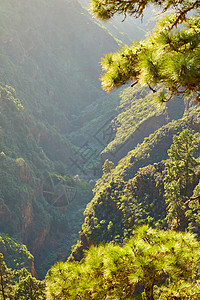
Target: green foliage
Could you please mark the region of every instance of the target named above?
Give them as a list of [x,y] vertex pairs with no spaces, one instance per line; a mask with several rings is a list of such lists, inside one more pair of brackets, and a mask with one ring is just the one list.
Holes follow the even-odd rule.
[[[171,7],[175,8],[175,13],[164,18],[158,23],[156,28],[152,34],[144,40],[134,44],[130,47],[126,46],[121,50],[115,53],[106,55],[102,62],[102,67],[105,73],[101,78],[103,90],[109,91],[115,87],[118,87],[132,80],[134,85],[138,83],[145,84],[155,93],[157,89],[157,85],[162,87],[164,91],[159,91],[158,99],[162,102],[166,102],[170,100],[173,95],[186,94],[192,94],[198,100],[200,88],[199,60],[200,58],[199,43],[200,19],[198,14],[189,18],[186,16],[189,11],[199,8],[199,1],[179,1],[178,5],[176,1],[167,1],[164,3],[156,1],[101,1],[93,0],[91,3],[91,10],[97,18],[104,19],[108,19],[117,14],[132,15],[137,17],[142,15],[146,5],[150,2],[163,8],[163,12]],[[174,29],[175,26],[186,21],[186,23],[179,29]],[[166,96],[165,88],[170,93]]]
[[10,299],[15,300],[13,299],[34,300],[45,299],[45,286],[44,282],[42,282],[31,276],[31,274],[24,268],[18,271],[12,269],[7,267],[7,266],[3,259],[3,255],[0,253],[0,287],[1,299],[6,300],[6,299]]
[[[149,224],[158,228],[167,228],[166,215],[166,202],[164,198],[164,190],[163,179],[166,174],[165,163],[156,163],[164,159],[169,159],[167,152],[173,141],[173,136],[180,133],[186,128],[199,128],[199,107],[195,106],[191,106],[188,111],[180,120],[170,122],[153,133],[134,149],[127,154],[110,173],[104,175],[98,180],[94,189],[94,198],[87,206],[85,213],[85,220],[82,228],[84,237],[72,253],[72,257],[81,257],[82,250],[87,248],[90,243],[98,244],[103,241],[112,241],[121,242],[130,237],[131,230],[133,226],[144,224]],[[197,180],[198,170],[195,170],[194,180],[190,180],[190,187],[188,190],[187,201],[192,194],[193,190],[197,184]],[[199,148],[195,150],[195,156],[199,155]],[[199,139],[199,134],[194,135]],[[155,165],[145,166],[151,163]],[[109,226],[111,221],[113,225]],[[187,228],[187,222],[184,226]]]
[[177,16],[177,23],[180,21],[185,21],[186,15],[188,12],[199,7],[199,2],[194,0],[192,1],[181,1],[177,2],[176,0],[171,1],[169,0],[163,2],[155,0],[148,0],[136,1],[132,0],[128,1],[120,0],[115,1],[109,0],[106,1],[102,0],[91,0],[91,11],[96,17],[100,19],[105,20],[112,18],[116,14],[122,14],[126,17],[128,15],[136,17],[136,18],[142,16],[145,9],[149,4],[153,4],[156,7],[162,8],[164,12],[169,9],[175,9]]
[[[92,247],[87,251],[84,259],[80,263],[74,262],[58,263],[50,269],[46,276],[47,292],[47,299],[103,299],[134,299],[138,293],[135,289],[138,284],[142,285],[146,299],[158,299],[157,295],[162,294],[163,298],[175,294],[180,299],[183,294],[188,292],[188,295],[192,295],[197,298],[199,294],[197,287],[199,276],[197,271],[199,266],[200,255],[198,242],[192,234],[188,233],[177,233],[173,231],[158,231],[143,225],[135,230],[132,237],[127,243],[122,246],[110,244],[104,246]],[[176,289],[177,280],[180,287],[180,291]]]
[[8,268],[3,259],[3,256],[1,252],[0,255],[0,291],[1,299],[5,300],[10,298],[13,299],[12,297],[13,295],[13,287],[14,283],[13,280],[15,276],[15,272]]
[[[30,271],[33,258],[29,260],[20,242],[26,244],[29,250],[36,255],[36,267],[39,275],[44,277],[48,268],[58,259],[59,251],[63,253],[65,248],[67,254],[66,255],[70,253],[71,246],[77,240],[79,231],[83,222],[83,212],[86,204],[92,197],[91,186],[81,181],[78,184],[73,178],[69,177],[64,178],[60,175],[54,176],[55,180],[55,185],[64,179],[63,184],[77,190],[74,202],[69,205],[69,211],[61,211],[52,206],[48,202],[43,196],[43,184],[48,176],[48,173],[55,173],[55,169],[62,173],[63,167],[62,162],[56,164],[48,158],[43,148],[39,145],[40,134],[44,129],[38,127],[34,118],[27,111],[21,107],[20,102],[16,97],[15,92],[11,87],[2,85],[0,89],[1,96],[0,101],[1,114],[0,115],[0,146],[1,150],[0,159],[0,232],[7,234],[11,237],[16,239],[19,242],[12,242],[4,235],[2,240],[7,240],[6,245],[7,251],[2,251],[9,266],[16,269],[24,266]],[[54,144],[58,148],[60,136],[55,134]],[[54,253],[49,250],[51,241],[55,248]],[[64,175],[66,171],[66,163],[64,166]],[[42,249],[42,255],[39,254],[39,249]],[[66,235],[70,235],[69,236],[66,243]],[[51,148],[51,144],[45,144]],[[59,247],[57,244],[59,240]]]
[[[14,85],[23,102],[16,99],[15,91],[10,87],[2,84],[0,88],[0,145],[1,149],[0,160],[0,229],[26,243],[36,256],[38,263],[39,276],[43,276],[47,266],[51,265],[55,260],[66,259],[70,246],[76,241],[83,219],[82,214],[86,204],[91,197],[90,186],[82,181],[78,183],[69,178],[64,178],[64,184],[77,188],[77,200],[70,204],[68,211],[57,210],[42,195],[42,185],[49,173],[54,174],[55,184],[62,180],[59,174],[65,174],[68,163],[67,158],[73,154],[73,146],[66,136],[70,132],[75,131],[71,138],[81,143],[85,132],[92,135],[97,122],[108,121],[98,113],[98,109],[103,115],[107,109],[107,117],[119,99],[113,99],[111,104],[105,106],[105,101],[94,104],[94,116],[88,124],[88,106],[79,120],[78,112],[93,101],[95,95],[102,96],[96,81],[99,75],[95,66],[104,51],[113,51],[117,45],[113,38],[105,33],[86,16],[86,12],[80,9],[78,2],[70,1],[43,0],[43,1],[8,0],[1,3],[0,8],[1,15],[0,28],[0,57],[1,67],[0,72],[1,82]],[[86,219],[83,229],[86,236],[98,242],[115,240],[121,242],[130,236],[132,227],[139,224],[148,223],[155,225],[165,213],[165,206],[162,200],[162,184],[156,177],[162,176],[148,167],[153,174],[151,176],[140,171],[136,177],[146,184],[150,181],[149,187],[154,189],[151,195],[140,190],[134,180],[127,183],[122,181],[132,178],[140,167],[167,157],[165,152],[155,150],[164,140],[171,139],[172,134],[177,132],[185,125],[184,121],[162,129],[147,139],[114,168],[111,164],[95,189],[96,197],[85,213]],[[198,19],[190,19],[187,25],[178,36],[177,30],[169,32],[163,25],[174,23],[173,17],[165,20],[150,38],[132,48],[126,47],[115,56],[110,55],[104,60],[105,68],[112,71],[105,88],[115,85],[119,86],[130,79],[136,79],[141,69],[141,83],[157,84],[162,78],[164,87],[168,82],[166,77],[174,76],[174,81],[170,84],[173,89],[180,77],[182,86],[194,92],[198,86],[199,71],[198,67],[199,50]],[[154,111],[145,98],[145,104],[133,105],[137,115],[134,121],[131,117],[133,110],[128,111],[130,124],[125,124],[118,135],[121,145],[126,140],[135,124],[162,112],[164,108],[158,107]],[[29,275],[26,280],[22,278],[19,284],[22,294],[26,289],[26,284],[37,284]],[[169,62],[174,64],[165,77],[160,63],[167,66]],[[115,296],[121,299],[123,293],[117,288]],[[90,283],[89,279],[85,295],[90,295]],[[186,44],[187,57],[181,54]],[[154,53],[152,45],[155,41],[158,45]],[[162,211],[157,212],[160,198]],[[81,132],[77,133],[83,122],[85,126]],[[195,67],[193,77],[188,70]],[[90,57],[90,63],[82,57]],[[98,46],[94,56],[94,49],[98,42]],[[156,185],[159,195],[154,192]],[[173,43],[168,41],[168,37],[173,39]],[[16,259],[16,264],[24,264]],[[132,62],[136,68],[130,68]],[[97,295],[98,291],[94,291],[93,296]],[[199,124],[197,115],[195,122]],[[103,294],[103,287],[99,297]],[[65,29],[70,28],[70,33]]]
[[104,163],[103,167],[102,167],[104,175],[105,174],[111,173],[112,169],[114,169],[114,165],[113,162],[112,162],[107,159]]
[[[98,62],[104,51],[113,51],[118,45],[112,36],[101,29],[99,25],[95,24],[86,11],[82,9],[78,1],[36,0],[27,1],[23,0],[9,0],[1,2],[0,7],[0,79],[2,83],[0,87],[0,193],[0,232],[5,232],[19,241],[25,243],[36,258],[36,265],[39,276],[44,276],[46,271],[58,258],[65,257],[70,253],[71,245],[77,240],[83,219],[83,212],[86,204],[92,198],[91,186],[81,181],[78,185],[75,181],[74,188],[78,190],[76,200],[68,206],[68,211],[56,209],[50,205],[43,196],[42,185],[49,173],[53,173],[73,176],[75,171],[69,158],[74,154],[74,148],[68,137],[69,133],[81,127],[83,123],[79,121],[79,115],[97,98],[103,96],[97,80],[99,76]],[[94,53],[94,48],[101,39],[101,43]],[[83,140],[85,132],[84,133],[80,136]],[[21,100],[16,99],[16,93]],[[114,104],[119,100],[113,99]],[[59,257],[59,251],[63,253]],[[11,84],[15,89],[11,88]]]
[[[118,163],[110,176],[110,178],[106,177],[106,181],[104,175],[98,180],[94,189],[94,199],[96,199],[103,190],[109,186],[111,182],[111,176],[112,174],[112,181],[119,181],[124,180],[126,181],[134,177],[139,168],[143,167],[150,164],[164,160],[168,158],[167,150],[171,145],[173,141],[173,135],[179,133],[184,129],[189,127],[196,128],[198,125],[200,118],[200,107],[196,108],[192,107],[189,113],[185,114],[183,118],[176,121],[173,121],[163,126],[147,137],[139,144],[132,150],[127,153]],[[194,127],[189,124],[195,123]]]
[[155,289],[155,299],[162,300],[184,299],[193,300],[198,300],[200,296],[199,287],[199,280],[198,280],[193,284],[190,283],[192,282],[186,282],[182,280],[179,280],[177,281],[169,286],[170,287],[162,287],[158,289]]
[[18,282],[15,286],[15,292],[14,299],[31,300],[43,300],[46,298],[45,295],[45,282],[43,281],[38,280],[34,277],[25,269],[21,269],[19,273],[18,271],[18,278],[19,276]]
[[[97,82],[99,75],[99,71],[97,65],[104,50],[112,51],[116,48],[117,44],[114,39],[104,29],[104,31],[90,19],[87,12],[82,8],[78,2],[67,2],[51,0],[33,1],[32,0],[28,3],[23,0],[18,1],[7,1],[1,4],[0,10],[1,14],[0,30],[1,34],[0,59],[2,67],[0,73],[1,81],[14,86],[17,91],[26,103],[26,109],[32,110],[35,117],[40,120],[41,116],[50,124],[63,132],[72,128],[68,118],[73,113],[77,112],[78,107],[84,108],[86,104],[90,104],[93,100],[94,92],[98,97],[102,94]],[[101,38],[105,41],[93,52],[94,47]],[[61,13],[59,14],[52,14],[53,9]],[[34,30],[40,25],[40,31]],[[17,71],[21,72],[19,76],[15,75]],[[28,31],[24,33],[24,26]],[[92,40],[91,33],[95,33]],[[45,12],[46,19],[41,11]],[[35,48],[36,43],[40,48]],[[20,16],[23,12],[23,18]],[[64,97],[67,93],[68,97]]]
[[187,219],[185,213],[188,208],[186,202],[191,194],[191,187],[196,178],[195,177],[195,168],[198,164],[197,160],[193,157],[193,153],[197,146],[197,141],[187,128],[180,133],[180,135],[173,137],[173,143],[168,152],[170,159],[166,164],[167,175],[166,175],[164,180],[165,194],[165,198],[168,205],[167,210],[168,210],[167,219],[170,227],[175,228],[179,230],[184,230],[187,226]]
[[115,136],[113,140],[106,146],[101,155],[111,152],[116,155],[118,159],[122,158],[128,151],[133,149],[137,144],[142,142],[145,136],[146,137],[157,129],[163,125],[170,122],[171,120],[175,120],[181,118],[183,114],[184,110],[183,103],[182,99],[174,99],[169,103],[165,105],[160,105],[160,103],[156,103],[151,91],[149,92],[147,88],[143,88],[139,85],[134,88],[130,87],[126,88],[123,92],[120,93],[121,98],[121,102],[118,108],[118,113],[117,117],[113,120],[112,124],[115,131]]
[[[133,252],[136,259],[135,266],[135,272],[130,276],[134,283],[140,281],[143,285],[147,299],[153,299],[153,286],[156,284],[159,288],[159,283],[165,287],[170,290],[176,284],[179,279],[187,283],[190,287],[195,286],[198,274],[196,278],[195,270],[199,263],[199,257],[198,244],[193,235],[189,234],[177,233],[173,231],[157,231],[147,227],[141,227],[136,232],[133,238],[128,242]],[[190,280],[192,277],[194,281],[192,285]],[[193,262],[193,258],[195,257],[194,265]]]
[[198,197],[200,194],[200,181],[195,188],[192,195],[194,198],[197,197],[196,200],[190,201],[189,203],[189,207],[186,213],[187,216],[189,220],[189,226],[188,226],[190,230],[191,230],[197,234],[199,234],[200,224],[200,211],[199,209],[200,205]]
[[24,267],[29,271],[31,271],[34,260],[32,254],[28,251],[26,246],[9,237],[9,236],[4,234],[0,234],[0,251],[4,256],[5,262],[8,266],[9,268],[16,269],[20,269]]
[[71,258],[80,259],[82,250],[88,247],[91,243],[98,244],[102,242],[114,241],[120,243],[130,238],[132,232],[132,228],[142,224],[148,224],[160,228],[164,226],[165,224],[164,220],[166,216],[166,207],[163,195],[164,191],[163,185],[164,169],[165,171],[164,163],[160,163],[154,167],[150,165],[139,170],[135,177],[127,182],[122,181],[118,182],[111,182],[110,186],[106,188],[102,193],[97,193],[98,197],[88,204],[84,214],[85,218],[81,234],[81,242],[73,249]]

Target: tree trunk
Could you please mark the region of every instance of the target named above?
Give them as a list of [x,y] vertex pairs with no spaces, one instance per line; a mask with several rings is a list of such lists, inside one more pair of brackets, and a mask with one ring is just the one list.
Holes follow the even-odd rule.
[[153,293],[153,291],[154,283],[150,286],[148,286],[144,288],[147,300],[154,300]]
[[1,286],[2,296],[3,296],[3,300],[6,300],[5,295],[4,288],[3,277],[1,272],[0,271],[0,275],[1,283],[0,281]]

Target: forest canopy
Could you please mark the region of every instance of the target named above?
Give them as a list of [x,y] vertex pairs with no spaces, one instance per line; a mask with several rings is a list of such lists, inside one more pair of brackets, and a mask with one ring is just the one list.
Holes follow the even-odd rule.
[[122,246],[110,243],[96,247],[93,246],[86,252],[85,259],[79,263],[73,262],[59,262],[50,269],[46,276],[47,300],[60,299],[117,299],[142,299],[138,295],[137,287],[138,283],[144,290],[144,299],[150,300],[157,299],[199,299],[200,294],[198,286],[199,278],[198,270],[200,257],[199,247],[199,243],[193,234],[171,231],[155,230],[145,225],[138,228],[133,232],[133,236],[127,243]]
[[145,9],[150,3],[161,9],[163,13],[172,9],[172,13],[164,15],[162,19],[158,22],[152,34],[145,39],[130,46],[126,46],[117,52],[107,54],[102,60],[103,75],[101,76],[102,88],[108,92],[132,80],[132,86],[140,83],[149,87],[156,96],[156,100],[163,102],[167,102],[175,95],[188,95],[193,97],[196,101],[200,101],[200,20],[199,11],[200,1],[133,1],[91,0],[91,11],[94,16],[102,20],[107,20],[111,18],[116,14],[122,14],[126,18],[127,14],[136,17],[142,17]]

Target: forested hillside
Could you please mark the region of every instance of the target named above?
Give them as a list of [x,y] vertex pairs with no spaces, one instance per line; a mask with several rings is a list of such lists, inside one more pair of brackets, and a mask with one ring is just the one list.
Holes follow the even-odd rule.
[[[1,135],[0,149],[1,155],[1,181],[0,186],[1,196],[0,211],[1,209],[0,231],[18,239],[19,242],[24,242],[35,257],[36,268],[39,275],[44,277],[48,267],[60,257],[66,258],[72,245],[76,240],[83,221],[83,213],[85,206],[92,197],[91,185],[78,179],[74,181],[73,177],[78,171],[81,176],[81,171],[73,162],[73,154],[77,160],[81,158],[78,149],[82,144],[74,145],[69,134],[81,127],[87,120],[80,120],[84,110],[88,111],[88,106],[99,106],[106,98],[101,90],[98,80],[100,69],[98,63],[105,50],[110,51],[118,48],[118,43],[111,35],[93,22],[86,11],[75,1],[25,1],[2,1],[0,7],[0,51],[1,113],[0,117]],[[119,101],[117,93],[112,99],[110,111],[114,110]],[[92,116],[91,120],[99,116],[97,108],[96,114]],[[83,133],[81,138],[84,143],[87,138]],[[47,256],[46,249],[50,249]]]
[[200,57],[199,1],[135,1],[91,0],[89,13],[87,0],[1,0],[0,5],[0,254],[0,298],[7,299],[135,299],[199,299],[199,266],[200,262],[199,241],[200,215],[200,110],[199,101],[200,71],[199,67]]

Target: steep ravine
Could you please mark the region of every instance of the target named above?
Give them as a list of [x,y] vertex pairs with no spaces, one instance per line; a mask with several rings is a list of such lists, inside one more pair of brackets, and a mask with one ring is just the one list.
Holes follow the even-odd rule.
[[0,8],[0,59],[1,63],[0,76],[0,148],[0,232],[5,233],[21,242],[26,244],[29,250],[34,254],[36,270],[40,278],[44,278],[46,272],[54,262],[69,255],[72,246],[76,241],[83,222],[83,212],[87,203],[92,199],[91,186],[88,182],[73,178],[77,171],[70,159],[78,148],[69,140],[69,133],[76,129],[71,121],[71,116],[75,114],[80,115],[85,108],[103,95],[98,79],[100,74],[99,60],[106,51],[113,51],[118,47],[118,43],[112,36],[93,21],[77,1],[49,0],[27,1],[23,0],[1,1]]
[[[97,212],[103,221],[104,209],[101,204],[103,199],[109,207],[105,214],[119,221],[116,230],[120,235],[120,224],[124,223],[120,218],[122,214],[116,203],[109,202],[117,187],[115,180],[120,182],[119,197],[124,188],[129,188],[138,169],[167,158],[167,148],[171,143],[173,135],[188,125],[185,120],[169,122],[173,119],[180,119],[183,114],[183,103],[172,104],[172,110],[150,104],[143,97],[137,98],[138,91],[131,90],[131,106],[121,110],[120,106],[119,90],[106,96],[100,87],[99,78],[101,72],[99,62],[104,53],[116,50],[122,44],[106,30],[94,21],[76,0],[8,0],[0,2],[0,83],[0,155],[0,231],[21,243],[24,243],[35,258],[35,266],[38,277],[43,279],[47,271],[56,261],[67,260],[71,252],[71,247],[76,244],[82,224],[84,223],[79,246],[83,249],[92,243],[101,241],[100,235],[95,242],[94,236],[90,239],[90,227],[93,215]],[[102,165],[107,157],[115,162],[116,168],[109,174],[102,176]],[[199,131],[199,120],[191,112],[189,127]],[[108,223],[102,222],[102,241],[106,239]],[[27,268],[34,273],[33,257],[28,257]],[[115,126],[116,120],[120,122],[123,118],[127,118],[128,127],[119,125]],[[159,180],[154,181],[153,190]],[[152,170],[160,177],[159,172]],[[181,108],[177,114],[177,106]],[[136,107],[143,107],[139,111]],[[150,171],[150,167],[144,170]],[[94,187],[94,199],[92,192]]]

